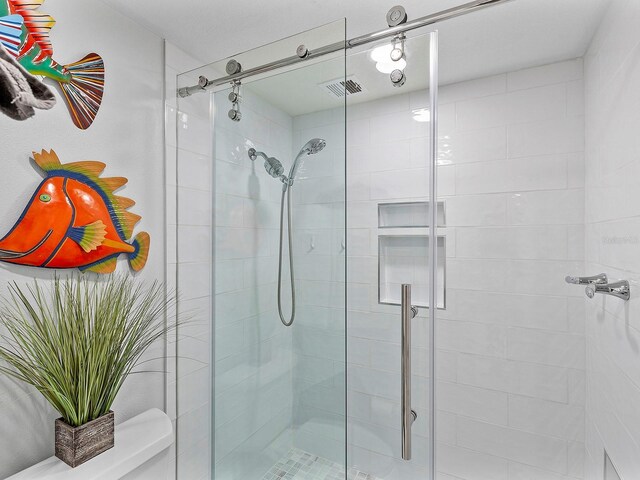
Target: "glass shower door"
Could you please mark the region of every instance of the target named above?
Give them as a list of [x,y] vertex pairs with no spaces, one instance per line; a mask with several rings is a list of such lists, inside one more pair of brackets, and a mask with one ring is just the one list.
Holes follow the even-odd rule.
[[[355,477],[389,480],[433,480],[432,442],[434,425],[432,396],[433,340],[432,330],[436,310],[445,308],[444,283],[444,254],[453,242],[439,230],[445,223],[444,205],[432,199],[435,159],[432,133],[436,128],[436,103],[431,99],[437,92],[437,33],[412,32],[403,37],[386,39],[350,50],[347,55],[347,80],[358,86],[358,91],[348,96],[347,174],[348,260],[348,440],[349,464]],[[412,306],[417,307],[417,316],[413,318]],[[430,275],[437,270],[437,282]]]
[[[213,312],[208,322],[211,329],[211,394],[207,407],[212,416],[210,437],[211,471],[207,478],[234,480],[285,478],[346,478],[346,364],[345,95],[345,59],[342,51],[219,86],[210,92],[193,95],[181,101],[181,123],[177,127],[183,142],[178,151],[179,219],[178,250],[183,249],[186,264],[198,247],[211,249],[213,282],[209,293]],[[200,75],[219,79],[240,65],[244,71],[286,57],[295,56],[298,45],[310,49],[346,40],[343,20],[213,64],[181,76],[179,87],[196,84]],[[183,179],[192,177],[186,162],[196,161],[190,153],[190,143],[212,142],[212,176],[211,201],[204,195],[180,199],[180,173],[184,171]],[[190,225],[191,211],[206,209],[213,205],[211,237]],[[190,432],[197,430],[188,412],[178,412],[178,443],[189,440]],[[192,128],[189,106],[209,116],[209,126]],[[196,282],[187,265],[178,276],[178,288],[183,290]],[[179,369],[189,369],[191,351],[180,350]],[[208,390],[205,384],[184,386],[178,378],[178,395],[187,388]],[[187,461],[182,466],[178,455],[178,469],[183,478],[190,478]]]

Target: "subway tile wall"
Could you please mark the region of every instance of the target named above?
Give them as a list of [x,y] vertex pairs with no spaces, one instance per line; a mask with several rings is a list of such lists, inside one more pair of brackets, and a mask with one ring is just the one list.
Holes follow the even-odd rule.
[[469,480],[568,479],[583,478],[585,345],[584,336],[584,305],[579,292],[564,285],[564,275],[582,267],[584,255],[584,144],[583,65],[580,59],[542,66],[441,88],[438,177],[452,183],[438,193],[448,206],[445,236],[454,240],[447,250],[447,310],[439,313],[436,338],[437,358],[437,469],[443,477]]
[[[602,480],[606,450],[621,479],[640,478],[640,426],[637,406],[640,402],[640,329],[637,288],[640,275],[638,248],[640,244],[638,185],[640,166],[638,143],[640,92],[639,84],[640,36],[637,27],[640,17],[640,3],[628,0],[613,0],[585,56],[587,153],[586,158],[586,263],[586,272],[606,272],[611,280],[628,279],[631,283],[631,300],[627,303],[615,298],[598,297],[587,301],[587,364],[586,479]],[[607,479],[616,478],[609,469]]]
[[[584,147],[583,64],[579,59],[441,87],[438,178],[440,199],[445,201],[447,225],[438,232],[446,237],[447,310],[439,312],[437,340],[438,468],[441,478],[463,480],[578,479],[583,478],[585,370],[584,307],[581,291],[563,284],[565,274],[583,269],[584,247]],[[350,106],[348,129],[348,373],[349,463],[359,470],[389,480],[424,479],[427,471],[428,421],[428,355],[427,320],[424,310],[414,322],[414,403],[419,417],[414,427],[414,460],[409,463],[400,460],[400,344],[399,307],[378,304],[377,265],[378,242],[377,205],[382,202],[426,200],[428,193],[426,163],[429,124],[414,122],[411,110],[428,107],[426,92],[414,92],[379,101]],[[330,127],[330,113],[322,112],[294,119],[320,129]]]

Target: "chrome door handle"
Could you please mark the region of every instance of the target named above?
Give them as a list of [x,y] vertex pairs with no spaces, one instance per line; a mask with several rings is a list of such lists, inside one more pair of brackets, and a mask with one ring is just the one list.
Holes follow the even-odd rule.
[[613,296],[628,301],[630,298],[630,287],[629,282],[625,280],[622,280],[614,283],[596,284],[588,285],[585,289],[586,295],[590,298],[594,298],[597,293]]
[[565,279],[566,283],[579,285],[602,284],[606,284],[608,281],[608,276],[604,273],[588,277],[580,277],[566,276]]
[[401,327],[402,331],[401,340],[401,377],[402,381],[401,402],[401,410],[402,420],[401,424],[402,444],[402,458],[405,460],[411,460],[411,431],[412,423],[416,420],[417,416],[416,412],[411,409],[411,320],[418,314],[418,309],[411,305],[411,284],[402,284],[401,289]]

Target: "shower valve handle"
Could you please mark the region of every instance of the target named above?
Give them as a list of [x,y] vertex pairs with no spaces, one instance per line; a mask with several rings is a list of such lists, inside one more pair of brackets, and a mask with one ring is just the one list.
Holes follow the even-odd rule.
[[608,282],[608,278],[605,272],[597,275],[586,277],[582,277],[566,276],[565,279],[566,283],[580,285],[601,284],[605,284]]
[[628,280],[622,280],[614,283],[594,283],[586,286],[585,291],[587,297],[594,298],[596,294],[600,293],[601,294],[613,296],[621,299],[627,301],[630,299],[630,286]]

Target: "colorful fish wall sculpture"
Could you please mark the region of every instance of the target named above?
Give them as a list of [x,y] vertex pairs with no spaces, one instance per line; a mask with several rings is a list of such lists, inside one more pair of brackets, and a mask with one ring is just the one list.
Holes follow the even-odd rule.
[[53,149],[48,152],[43,150],[40,154],[33,152],[34,162],[45,172],[45,177],[36,190],[17,222],[5,237],[0,240],[0,261],[16,264],[57,269],[74,268],[104,274],[111,273],[115,270],[118,256],[125,253],[133,271],[140,271],[146,263],[150,244],[149,233],[141,232],[129,243],[135,225],[141,217],[126,210],[135,204],[133,200],[115,195],[114,191],[126,184],[128,179],[122,177],[100,178],[106,164],[95,161],[85,161],[62,164]]
[[45,0],[0,0],[0,41],[9,53],[16,57],[17,61],[31,74],[47,77],[57,82],[61,90],[75,125],[82,129],[88,128],[96,117],[103,98],[105,69],[103,60],[98,54],[92,53],[77,62],[62,66],[53,60],[53,48],[48,34],[56,22],[52,17],[38,10]]

